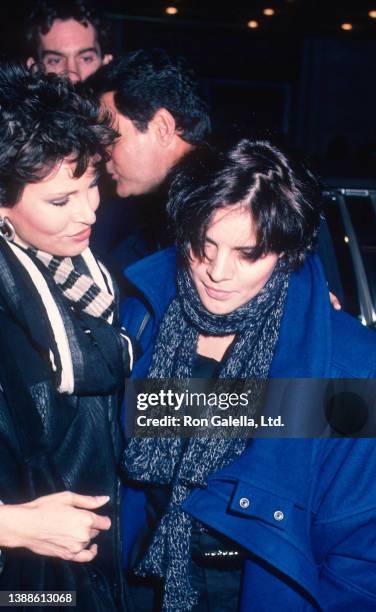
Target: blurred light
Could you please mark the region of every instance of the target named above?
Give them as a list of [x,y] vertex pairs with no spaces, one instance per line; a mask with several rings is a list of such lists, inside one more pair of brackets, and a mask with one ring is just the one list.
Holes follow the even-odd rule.
[[166,7],[165,12],[166,14],[170,15],[174,15],[178,13],[178,9],[177,8],[173,6],[168,6],[170,7]]
[[266,8],[262,11],[265,16],[273,16],[275,14],[275,10],[272,8]]
[[250,20],[249,22],[248,20],[247,26],[252,29],[255,29],[259,27],[259,23],[255,20]]
[[353,25],[350,23],[349,23],[346,22],[341,24],[341,29],[345,31],[349,31],[353,29]]
[[376,10],[371,10],[368,12],[368,16],[373,19],[376,19]]
[[344,241],[345,243],[349,243],[349,237],[348,236],[344,236]]

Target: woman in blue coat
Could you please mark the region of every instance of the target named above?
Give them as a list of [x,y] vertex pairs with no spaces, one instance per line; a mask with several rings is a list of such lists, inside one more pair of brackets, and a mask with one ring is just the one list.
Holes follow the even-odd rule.
[[[133,545],[131,564],[142,585],[157,585],[141,592],[141,588],[131,588],[136,609],[153,610],[153,596],[161,587],[162,611],[208,611],[333,610],[376,610],[375,564],[376,450],[373,439],[334,438],[287,439],[191,438],[188,442],[180,438],[136,438],[130,440],[124,462],[128,478],[138,488],[127,490],[124,506],[125,545]],[[374,377],[376,365],[376,337],[349,316],[331,309],[324,276],[312,251],[319,221],[318,188],[312,176],[268,142],[242,140],[227,155],[213,155],[210,160],[199,160],[172,183],[169,211],[177,232],[177,267],[174,250],[163,251],[138,263],[127,271],[127,276],[137,289],[139,297],[126,301],[122,323],[140,340],[142,355],[132,374],[137,377],[162,378],[210,377],[232,379]],[[145,500],[148,517],[146,527],[141,525]],[[304,415],[305,398],[303,393],[300,404]]]

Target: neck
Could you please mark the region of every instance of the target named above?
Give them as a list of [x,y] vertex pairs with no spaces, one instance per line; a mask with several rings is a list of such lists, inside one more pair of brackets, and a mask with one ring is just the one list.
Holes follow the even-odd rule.
[[231,334],[224,336],[208,336],[200,334],[198,338],[197,349],[197,353],[203,356],[211,358],[216,360],[221,361],[226,351],[235,338],[235,334]]

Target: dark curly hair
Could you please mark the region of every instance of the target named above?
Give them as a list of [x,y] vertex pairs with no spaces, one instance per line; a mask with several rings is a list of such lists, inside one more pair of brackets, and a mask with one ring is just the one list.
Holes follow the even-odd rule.
[[177,130],[182,139],[191,144],[197,144],[203,141],[210,135],[211,127],[207,106],[198,93],[198,84],[192,71],[183,58],[171,58],[163,49],[141,50],[129,53],[105,66],[101,67],[97,72],[86,80],[86,84],[97,96],[113,90],[115,104],[119,112],[131,120],[139,131],[146,131],[149,123],[158,109],[163,108],[167,109],[175,119]]
[[37,59],[40,59],[40,35],[44,35],[48,33],[56,19],[64,21],[73,19],[85,26],[89,23],[93,26],[96,32],[97,40],[99,46],[102,54],[111,53],[111,35],[109,22],[105,19],[97,6],[89,0],[38,0],[34,5],[32,10],[27,20],[25,28],[25,36],[28,54]]
[[55,166],[65,158],[71,158],[76,164],[74,176],[81,177],[91,162],[107,161],[109,157],[107,147],[111,145],[117,134],[110,126],[111,122],[110,117],[101,111],[98,103],[77,93],[70,82],[55,75],[28,71],[22,64],[0,64],[0,206],[13,207],[19,199],[26,184],[38,182],[48,176]]
[[249,260],[254,261],[268,253],[282,254],[281,264],[285,270],[296,270],[304,261],[306,253],[314,249],[320,220],[320,187],[318,181],[302,162],[294,161],[269,141],[243,139],[226,153],[220,153],[208,148],[188,157],[172,180],[167,207],[168,214],[176,235],[178,251],[182,265],[189,266],[190,246],[197,257],[203,258],[207,231],[215,211],[224,207],[240,204],[250,212],[256,235],[256,245],[249,255]]

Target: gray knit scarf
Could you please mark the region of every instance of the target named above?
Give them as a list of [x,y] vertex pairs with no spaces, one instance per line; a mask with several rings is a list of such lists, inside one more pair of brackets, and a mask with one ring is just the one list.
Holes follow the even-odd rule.
[[[197,595],[190,585],[189,577],[190,543],[192,527],[192,518],[180,508],[194,487],[204,487],[209,475],[224,467],[239,456],[245,449],[246,441],[240,438],[196,437],[190,439],[187,446],[181,438],[132,438],[125,452],[124,465],[130,479],[141,482],[157,484],[171,484],[171,495],[166,512],[154,534],[151,544],[146,554],[134,571],[141,576],[153,575],[164,579],[164,596],[162,608],[163,612],[189,612],[197,602]],[[202,305],[188,272],[179,271],[177,281],[178,295],[171,303],[161,323],[149,372],[148,378],[190,378],[196,355],[198,337],[200,333],[219,336],[235,334],[235,339],[221,366],[219,378],[244,379],[263,379],[267,378],[278,336],[290,275],[280,271],[277,265],[266,285],[254,298],[231,313],[224,315],[216,315],[208,312]]]

